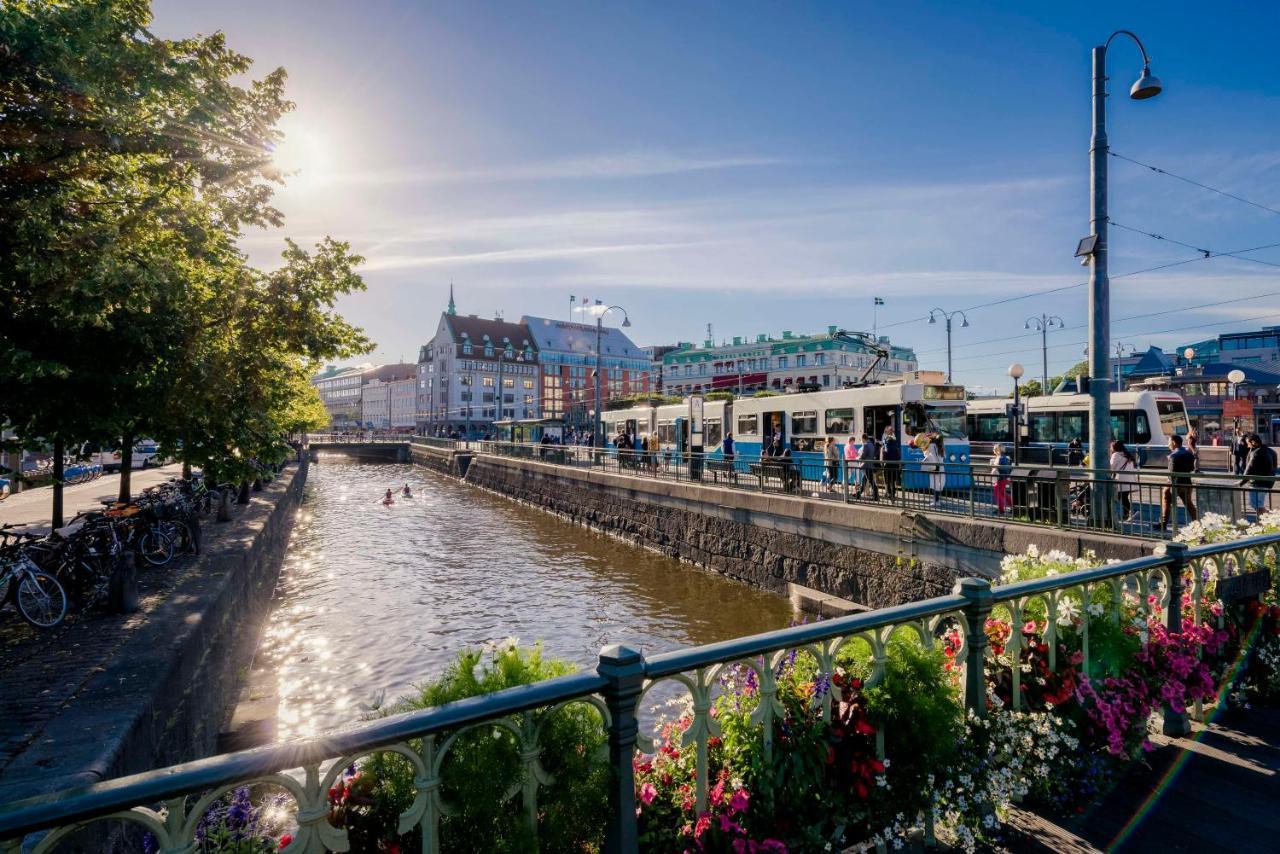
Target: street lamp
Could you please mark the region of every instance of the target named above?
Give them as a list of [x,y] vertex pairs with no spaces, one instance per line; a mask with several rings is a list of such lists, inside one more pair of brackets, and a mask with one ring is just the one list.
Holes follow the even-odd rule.
[[1042,313],[1042,315],[1028,317],[1024,323],[1024,329],[1034,329],[1040,332],[1042,337],[1042,381],[1041,394],[1049,395],[1047,368],[1047,332],[1051,329],[1061,329],[1065,327],[1065,323],[1061,317],[1054,315],[1047,315]]
[[[1158,95],[1162,89],[1161,81],[1151,74],[1149,57],[1138,37],[1128,30],[1118,30],[1111,35],[1104,44],[1093,49],[1092,126],[1090,157],[1091,222],[1092,234],[1084,240],[1078,252],[1090,266],[1088,323],[1090,390],[1090,426],[1091,447],[1096,451],[1091,455],[1095,476],[1100,481],[1110,481],[1110,473],[1104,452],[1111,440],[1110,403],[1109,327],[1110,294],[1107,268],[1108,192],[1108,168],[1109,144],[1106,131],[1106,52],[1112,40],[1119,35],[1126,35],[1138,46],[1143,62],[1142,73],[1130,90],[1130,98],[1144,100]],[[1110,489],[1092,489],[1092,516],[1100,522],[1110,515]]]
[[1015,362],[1010,365],[1007,370],[1008,376],[1012,378],[1014,382],[1013,438],[1013,465],[1019,464],[1020,416],[1020,400],[1019,381],[1025,372],[1022,364]]
[[603,325],[603,318],[609,311],[616,310],[621,311],[624,316],[622,326],[628,329],[631,325],[627,311],[618,305],[612,305],[602,308],[595,306],[597,326],[596,342],[595,405],[593,436],[593,446],[598,448],[603,447],[601,421],[602,394],[601,389],[601,356]]
[[936,307],[930,310],[929,323],[934,325],[938,315],[944,316],[947,339],[947,382],[950,383],[952,378],[952,320],[954,316],[960,316],[962,320],[961,328],[969,327],[966,314],[961,310],[948,312]]

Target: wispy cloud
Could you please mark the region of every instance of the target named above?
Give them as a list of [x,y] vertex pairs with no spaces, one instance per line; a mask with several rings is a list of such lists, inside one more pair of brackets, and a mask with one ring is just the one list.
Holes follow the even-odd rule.
[[339,172],[317,177],[317,183],[328,187],[345,186],[394,186],[424,184],[531,182],[559,180],[586,180],[635,178],[721,170],[780,166],[795,162],[785,158],[769,156],[699,156],[660,151],[635,151],[612,154],[602,154],[519,164],[510,164],[474,169],[404,167],[365,171]]

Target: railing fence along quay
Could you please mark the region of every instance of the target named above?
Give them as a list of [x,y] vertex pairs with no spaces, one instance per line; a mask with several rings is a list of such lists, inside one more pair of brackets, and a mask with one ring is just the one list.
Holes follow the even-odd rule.
[[[670,680],[690,693],[693,720],[683,738],[696,752],[696,797],[699,810],[707,803],[709,742],[720,731],[712,710],[718,677],[732,668],[749,668],[757,675],[760,700],[755,716],[766,751],[772,747],[774,715],[778,714],[776,668],[791,649],[811,657],[828,679],[845,647],[869,651],[868,689],[883,679],[889,641],[898,630],[914,633],[926,647],[933,647],[945,629],[959,627],[962,643],[955,655],[963,703],[975,716],[987,715],[986,666],[1006,667],[992,652],[984,628],[993,611],[1007,613],[1014,620],[1035,600],[1046,608],[1050,667],[1075,666],[1088,671],[1090,621],[1120,619],[1120,603],[1126,600],[1148,619],[1161,612],[1170,631],[1180,631],[1184,577],[1190,579],[1195,621],[1200,621],[1199,602],[1210,578],[1235,575],[1262,564],[1274,566],[1280,551],[1280,534],[1192,548],[1174,542],[1160,555],[993,588],[985,579],[965,578],[947,596],[649,657],[620,645],[603,648],[595,673],[576,674],[365,723],[311,739],[215,757],[21,801],[0,808],[0,851],[10,854],[23,850],[23,836],[49,831],[33,843],[35,852],[46,852],[96,820],[131,821],[155,835],[159,852],[194,852],[198,822],[211,802],[240,786],[266,784],[286,791],[295,803],[297,829],[285,852],[347,851],[346,831],[327,821],[327,793],[347,765],[384,750],[398,754],[413,766],[415,800],[398,822],[401,834],[420,826],[424,852],[440,851],[439,824],[448,806],[448,792],[442,791],[442,768],[461,734],[484,727],[516,739],[525,773],[521,781],[495,781],[496,796],[519,804],[531,829],[536,833],[539,789],[547,782],[539,772],[540,727],[552,711],[580,702],[596,710],[605,733],[612,776],[606,825],[607,852],[638,851],[634,759],[637,749],[651,749],[651,742],[640,734],[639,711],[642,698],[656,685]],[[1076,665],[1056,659],[1055,617],[1069,600],[1082,615],[1083,660]],[[1165,709],[1164,732],[1181,735],[1188,729],[1187,716]],[[823,697],[821,715],[828,720],[841,691],[835,684]],[[1095,617],[1086,606],[1102,598],[1117,607]],[[1016,687],[1021,668],[1015,651],[1007,664]]]
[[[1274,493],[1277,477],[1263,478],[1267,486],[1241,485],[1242,476],[1222,473],[1196,473],[1189,478],[1152,469],[1135,473],[1133,482],[1099,481],[1095,471],[1079,467],[1018,465],[1006,480],[993,473],[989,464],[948,461],[934,464],[917,461],[863,463],[841,459],[829,464],[819,459],[801,458],[785,461],[764,457],[737,455],[733,461],[711,456],[667,451],[655,453],[586,447],[485,441],[467,443],[431,438],[432,446],[474,450],[498,456],[532,459],[542,463],[750,491],[776,493],[921,512],[981,517],[999,516],[1010,521],[1144,538],[1157,538],[1176,533],[1190,521],[1185,499],[1189,496],[1198,513],[1212,512],[1238,519],[1257,514],[1255,508],[1280,509],[1280,494]],[[1108,490],[1112,510],[1109,518],[1094,518],[1090,496],[1094,489]],[[1166,500],[1172,505],[1167,529],[1161,530]],[[997,489],[1005,491],[1004,514],[997,498]]]

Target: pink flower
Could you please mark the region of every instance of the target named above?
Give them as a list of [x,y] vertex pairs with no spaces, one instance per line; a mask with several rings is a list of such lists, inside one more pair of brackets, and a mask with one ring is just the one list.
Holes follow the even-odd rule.
[[1022,632],[1029,635],[1035,633],[1037,629],[1037,623],[1032,619],[1023,625]]
[[749,794],[746,789],[738,789],[733,794],[728,806],[730,814],[736,814],[743,811],[747,808],[749,799]]
[[704,813],[698,818],[693,831],[693,835],[695,839],[699,838],[709,829],[711,821],[709,813]]
[[641,786],[640,793],[640,800],[646,805],[651,805],[657,794],[657,790],[652,783],[646,782]]

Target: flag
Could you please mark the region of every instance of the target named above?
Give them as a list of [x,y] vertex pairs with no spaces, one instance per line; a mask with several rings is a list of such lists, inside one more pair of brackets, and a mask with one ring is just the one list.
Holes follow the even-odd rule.
[[881,306],[885,304],[884,300],[879,297],[874,297],[874,306]]

